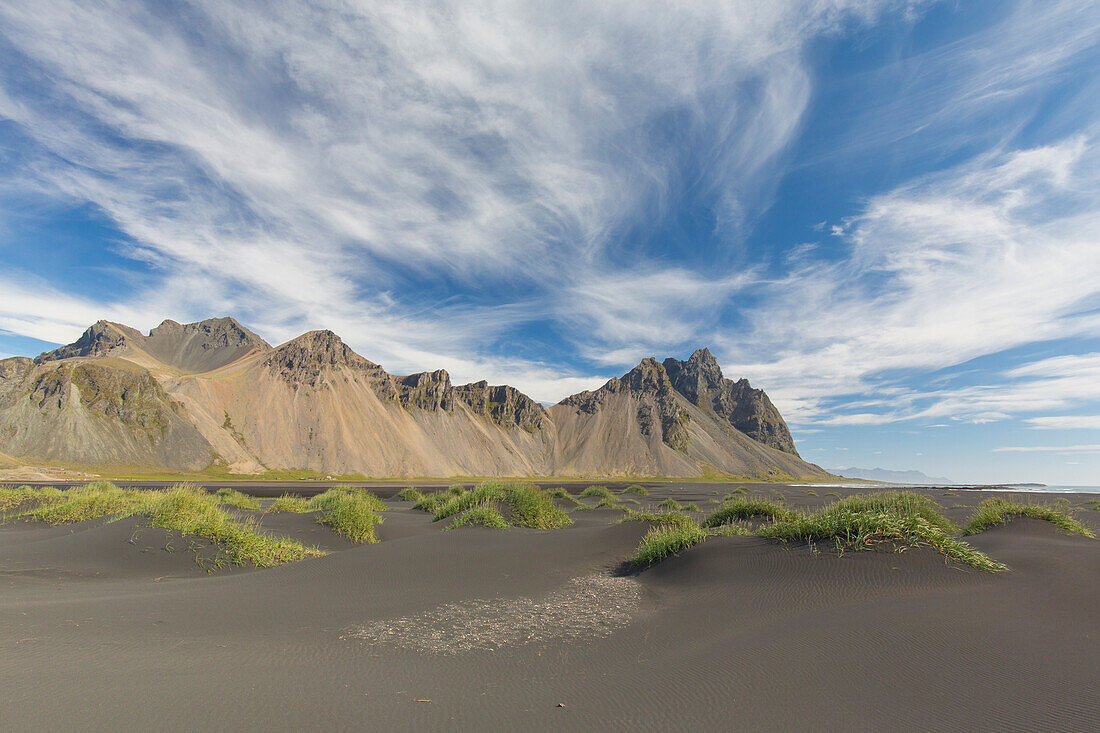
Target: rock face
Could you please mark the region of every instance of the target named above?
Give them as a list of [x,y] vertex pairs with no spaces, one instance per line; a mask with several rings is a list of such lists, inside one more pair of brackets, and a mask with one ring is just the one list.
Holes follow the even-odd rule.
[[561,405],[574,407],[582,413],[595,414],[616,397],[626,396],[639,402],[636,414],[638,426],[643,436],[655,435],[664,443],[674,449],[682,451],[686,449],[688,414],[677,402],[674,389],[663,366],[652,358],[646,358],[621,378],[613,378],[598,390],[582,392],[562,400]]
[[160,361],[189,373],[200,373],[215,370],[254,352],[267,352],[272,348],[261,338],[231,318],[214,318],[191,324],[181,324],[167,319],[150,332],[141,345],[144,350]]
[[828,474],[799,459],[781,416],[762,391],[725,379],[709,350],[699,350],[688,361],[644,359],[638,366],[596,390],[579,393],[548,409],[512,387],[478,382],[455,386],[445,370],[398,376],[354,352],[332,331],[311,331],[275,348],[230,317],[187,324],[165,321],[146,335],[124,325],[100,321],[73,343],[32,359],[0,360],[0,453],[15,460],[83,468],[124,466],[135,471],[220,469],[243,474],[288,469],[379,477],[480,475],[487,476],[585,475],[662,476],[728,475],[764,478],[822,477]]
[[544,426],[548,416],[545,408],[513,387],[506,385],[489,385],[485,380],[454,387],[455,395],[476,414],[487,416],[495,423],[505,428],[517,427],[529,432],[536,432]]
[[729,474],[749,477],[780,478],[827,475],[820,469],[799,459],[782,417],[761,390],[753,390],[744,379],[736,383],[725,379],[710,350],[700,349],[688,361],[647,359],[621,377],[609,380],[602,388],[570,396],[549,411],[558,430],[558,471],[568,474],[583,474],[598,471],[601,464],[625,467],[624,474],[676,476],[710,474]]
[[142,334],[134,329],[104,320],[100,320],[87,329],[76,342],[42,354],[34,359],[35,363],[41,364],[47,362],[77,357],[104,356],[125,346],[129,340],[140,340],[144,338]]
[[798,457],[791,434],[782,417],[763,390],[753,389],[745,378],[734,382],[724,377],[716,359],[707,348],[695,351],[687,361],[666,358],[663,365],[674,388],[694,405],[710,409],[737,430],[762,443]]
[[326,376],[333,374],[338,369],[345,368],[371,375],[380,375],[385,373],[380,366],[369,361],[354,352],[334,333],[327,329],[308,332],[267,353],[259,363],[277,374],[294,389],[304,385],[316,388],[322,386]]
[[9,377],[4,399],[0,400],[0,443],[10,456],[27,456],[65,464],[88,465],[156,466],[179,470],[200,470],[210,465],[213,455],[207,442],[185,416],[179,404],[169,396],[148,371],[113,359],[95,360],[71,359],[51,362]]

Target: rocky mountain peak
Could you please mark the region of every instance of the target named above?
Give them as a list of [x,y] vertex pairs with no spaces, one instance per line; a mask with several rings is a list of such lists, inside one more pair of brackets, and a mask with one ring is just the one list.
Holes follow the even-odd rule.
[[346,367],[372,373],[384,372],[380,366],[369,361],[355,352],[330,330],[314,330],[306,333],[276,348],[264,357],[263,365],[273,369],[296,390],[299,385],[319,386],[324,374],[341,367]]
[[720,387],[724,379],[721,369],[715,357],[706,347],[695,351],[688,360],[682,361],[672,358],[665,359],[663,365],[674,388],[694,404],[701,406],[706,404],[708,391]]
[[449,372],[441,369],[430,372],[422,372],[393,378],[397,388],[397,399],[405,408],[414,407],[429,411],[443,410],[448,411],[452,410],[454,392],[450,381]]
[[217,317],[193,323],[181,324],[173,320],[167,319],[149,332],[149,339],[155,341],[188,336],[200,337],[202,347],[207,350],[245,346],[252,346],[262,350],[268,350],[272,348],[263,339],[230,317]]
[[143,339],[142,335],[136,330],[124,325],[104,320],[100,320],[88,328],[77,341],[49,352],[43,353],[34,359],[37,364],[64,359],[78,357],[101,356],[119,348],[127,343],[127,339]]
[[547,414],[545,408],[515,388],[507,385],[489,385],[486,380],[454,387],[455,396],[477,414],[487,416],[500,426],[507,428],[518,427],[530,432],[534,432],[543,426]]

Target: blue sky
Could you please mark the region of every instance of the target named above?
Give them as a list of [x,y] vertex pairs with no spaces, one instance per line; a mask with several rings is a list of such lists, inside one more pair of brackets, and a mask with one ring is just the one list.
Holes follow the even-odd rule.
[[252,3],[23,2],[0,5],[0,355],[37,353],[105,317],[148,330],[165,318],[186,321],[230,313],[276,344],[311,328],[332,328],[362,354],[397,373],[446,367],[455,379],[509,382],[546,403],[600,384],[648,355],[682,357],[708,344],[730,375],[766,389],[788,419],[802,455],[827,467],[854,465],[920,470],[961,480],[1100,484],[1100,28],[1096,2],[909,2],[826,0],[810,2],[285,2],[266,9]]

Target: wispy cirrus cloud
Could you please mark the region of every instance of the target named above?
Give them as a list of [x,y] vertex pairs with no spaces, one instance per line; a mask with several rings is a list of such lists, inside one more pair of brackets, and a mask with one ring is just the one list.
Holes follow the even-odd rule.
[[[100,313],[144,311],[152,304],[176,318],[207,316],[213,303],[279,338],[307,324],[332,326],[373,357],[408,368],[432,366],[481,349],[486,338],[523,322],[557,317],[565,330],[595,329],[604,349],[622,354],[692,336],[691,319],[731,292],[736,277],[682,268],[657,278],[620,239],[625,228],[666,214],[679,192],[689,187],[719,202],[715,221],[732,238],[766,204],[782,172],[776,163],[798,130],[813,89],[803,53],[806,42],[910,3],[862,0],[812,2],[569,3],[551,8],[522,3],[282,3],[268,6],[196,1],[162,14],[154,4],[39,0],[2,6],[0,113],[29,140],[4,183],[6,192],[95,205],[128,237],[119,250],[153,267],[152,283],[127,303],[99,302]],[[605,306],[593,284],[603,278],[665,293],[667,313],[651,307],[602,314],[576,297]],[[50,338],[74,337],[75,307],[66,320],[51,319]],[[11,313],[7,325],[21,333],[50,320]]]
[[1083,444],[1081,445],[1045,446],[1008,446],[993,448],[991,452],[1004,453],[1095,453],[1100,452],[1100,444]]
[[1049,416],[1028,418],[1026,421],[1031,428],[1043,430],[1059,429],[1064,430],[1100,430],[1100,415],[1067,415],[1063,416]]

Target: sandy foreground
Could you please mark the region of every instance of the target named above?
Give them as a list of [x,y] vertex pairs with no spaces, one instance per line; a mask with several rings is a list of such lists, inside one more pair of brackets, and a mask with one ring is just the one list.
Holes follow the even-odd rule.
[[[931,551],[836,553],[751,537],[719,537],[641,573],[621,572],[648,526],[641,523],[613,524],[622,514],[611,509],[572,513],[576,525],[556,531],[464,529],[447,532],[405,502],[391,502],[375,546],[344,542],[308,515],[264,515],[265,527],[332,551],[330,555],[267,570],[235,569],[209,574],[194,561],[204,550],[194,541],[131,519],[57,527],[10,522],[0,527],[0,728],[7,730],[352,730],[1100,730],[1100,541],[1067,535],[1039,520],[1019,519],[968,540],[1012,570],[994,574],[950,564]],[[697,503],[706,512],[732,485],[651,483],[647,505],[669,497]],[[950,518],[961,522],[988,492],[928,490]],[[782,493],[790,506],[811,507],[853,490],[767,486],[759,494]],[[1084,506],[1094,495],[1065,495],[1081,520],[1100,533],[1100,513]]]

